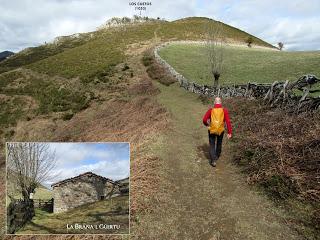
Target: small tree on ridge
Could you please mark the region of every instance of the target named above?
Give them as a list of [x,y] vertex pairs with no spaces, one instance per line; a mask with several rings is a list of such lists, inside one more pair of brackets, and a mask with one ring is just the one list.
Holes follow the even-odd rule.
[[284,47],[284,43],[282,42],[278,42],[278,46],[280,50],[280,52],[283,48]]

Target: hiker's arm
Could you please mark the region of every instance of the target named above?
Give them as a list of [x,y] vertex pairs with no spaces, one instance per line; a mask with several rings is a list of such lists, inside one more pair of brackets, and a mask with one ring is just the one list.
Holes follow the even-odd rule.
[[208,126],[208,123],[207,122],[209,118],[210,120],[211,116],[211,109],[209,109],[206,113],[203,118],[203,124],[206,126]]
[[232,128],[229,116],[228,110],[226,109],[224,109],[225,122],[226,122],[228,133],[229,134],[231,135],[232,133]]

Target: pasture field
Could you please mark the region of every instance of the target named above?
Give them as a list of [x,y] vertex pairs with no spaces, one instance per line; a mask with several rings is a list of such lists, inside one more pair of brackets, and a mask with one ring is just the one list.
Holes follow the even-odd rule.
[[[221,84],[245,84],[249,82],[268,83],[276,81],[296,80],[301,76],[305,74],[314,74],[319,77],[320,75],[320,51],[308,51],[290,52],[265,49],[243,47],[239,46],[224,46],[224,67],[220,78]],[[166,47],[160,50],[159,54],[164,59],[180,73],[190,80],[202,84],[212,85],[212,78],[209,73],[209,69],[205,46],[198,44],[174,44]]]

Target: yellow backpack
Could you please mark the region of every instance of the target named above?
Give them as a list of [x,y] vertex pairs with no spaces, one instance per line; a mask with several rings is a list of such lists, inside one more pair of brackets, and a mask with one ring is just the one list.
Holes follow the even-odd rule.
[[214,134],[221,135],[221,134],[224,130],[224,113],[223,108],[212,108],[211,113],[211,122],[209,128],[210,134]]

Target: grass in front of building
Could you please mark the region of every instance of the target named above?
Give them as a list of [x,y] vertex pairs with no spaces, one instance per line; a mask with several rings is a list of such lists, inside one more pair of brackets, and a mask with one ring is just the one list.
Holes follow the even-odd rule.
[[[90,204],[86,204],[68,211],[60,213],[49,213],[36,208],[36,213],[32,220],[19,230],[16,234],[96,234],[129,234],[129,196],[120,196],[111,199],[95,202]],[[121,227],[118,229],[118,224]]]

